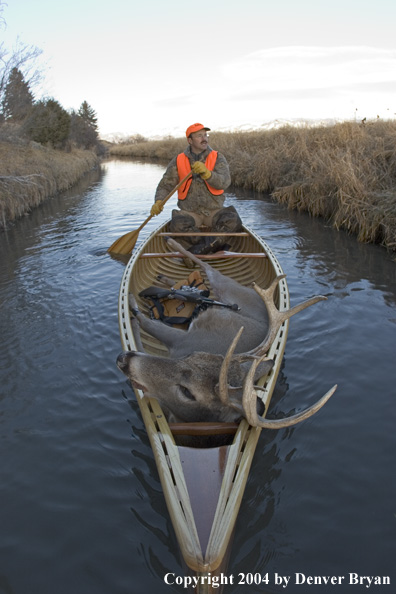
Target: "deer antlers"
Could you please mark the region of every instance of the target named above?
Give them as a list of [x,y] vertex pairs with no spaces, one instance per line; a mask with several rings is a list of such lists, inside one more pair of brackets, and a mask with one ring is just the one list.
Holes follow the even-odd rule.
[[253,363],[245,379],[242,401],[245,417],[249,424],[255,427],[271,429],[278,429],[288,427],[296,424],[312,416],[328,401],[337,388],[336,384],[320,399],[312,406],[297,414],[281,419],[270,420],[258,415],[256,404],[257,398],[253,383],[254,373],[261,359],[256,359]]
[[280,312],[274,302],[274,294],[279,282],[287,276],[283,274],[277,276],[271,283],[267,289],[263,289],[255,284],[252,285],[258,295],[264,300],[268,314],[269,322],[269,326],[267,334],[264,340],[254,349],[238,357],[242,360],[246,360],[256,356],[261,357],[270,348],[280,327],[284,322],[297,313],[314,304],[327,298],[323,296],[315,296],[297,305],[286,311]]
[[251,426],[273,429],[277,429],[294,425],[308,418],[317,412],[329,399],[336,390],[337,385],[333,386],[322,398],[309,408],[297,414],[283,419],[271,420],[266,419],[257,413],[257,396],[254,386],[254,379],[257,368],[263,362],[268,360],[266,356],[269,349],[272,344],[281,325],[292,316],[319,301],[328,299],[323,296],[316,296],[303,302],[284,312],[280,312],[276,306],[273,298],[278,282],[287,276],[283,274],[276,277],[267,289],[263,289],[254,284],[255,291],[261,296],[265,303],[269,319],[269,326],[267,334],[261,344],[251,351],[234,356],[234,352],[239,339],[243,331],[243,326],[238,332],[232,342],[225,356],[220,370],[218,387],[219,397],[223,404],[232,405],[229,398],[227,377],[231,359],[236,360],[240,363],[252,360],[251,366],[245,378],[243,388],[242,405],[245,417]]

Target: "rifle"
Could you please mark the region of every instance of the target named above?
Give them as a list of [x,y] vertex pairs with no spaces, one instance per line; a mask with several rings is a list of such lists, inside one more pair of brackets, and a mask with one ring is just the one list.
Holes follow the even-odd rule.
[[240,307],[236,304],[228,304],[209,298],[209,290],[200,290],[196,287],[184,286],[178,289],[170,288],[163,288],[152,286],[139,293],[139,296],[151,299],[175,299],[195,303],[205,309],[212,306],[216,306],[228,308],[234,311],[240,311]]

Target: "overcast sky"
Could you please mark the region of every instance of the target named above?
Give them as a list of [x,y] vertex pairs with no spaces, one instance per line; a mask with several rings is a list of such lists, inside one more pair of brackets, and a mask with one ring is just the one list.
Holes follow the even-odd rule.
[[8,0],[3,12],[7,25],[0,33],[7,46],[11,46],[18,36],[22,42],[35,45],[43,50],[42,58],[47,64],[44,94],[55,98],[67,109],[77,109],[85,99],[97,113],[101,134],[182,134],[189,124],[199,122],[213,129],[230,129],[241,126],[257,126],[275,120],[308,119],[351,119],[396,117],[396,2],[392,0],[213,0],[209,2],[187,2],[180,0],[110,0],[105,3],[98,0]]

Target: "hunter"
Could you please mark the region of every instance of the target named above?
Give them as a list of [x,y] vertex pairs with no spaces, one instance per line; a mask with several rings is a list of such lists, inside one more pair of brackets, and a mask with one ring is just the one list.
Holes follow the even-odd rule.
[[[162,199],[192,170],[192,175],[178,191],[178,210],[173,210],[169,228],[170,232],[198,232],[202,230],[218,232],[239,232],[242,227],[242,222],[236,210],[233,206],[224,207],[225,196],[224,191],[230,184],[231,180],[228,163],[222,154],[212,149],[209,145],[207,132],[211,130],[199,123],[195,123],[187,128],[186,133],[188,144],[186,150],[172,159],[157,187],[154,204],[151,209],[151,216],[159,215],[163,208]],[[194,254],[204,254],[214,252],[225,248],[226,237],[200,237],[192,236],[187,239],[179,241]]]

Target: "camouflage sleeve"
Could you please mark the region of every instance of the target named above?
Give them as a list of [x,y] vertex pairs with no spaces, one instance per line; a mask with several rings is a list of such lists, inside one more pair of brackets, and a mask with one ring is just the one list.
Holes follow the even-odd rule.
[[163,200],[175,187],[179,183],[179,179],[176,162],[176,156],[170,162],[164,174],[157,187],[155,195],[155,201],[159,200]]
[[208,183],[214,188],[219,190],[221,189],[225,190],[231,183],[231,178],[228,164],[224,156],[220,153],[218,153],[215,167],[210,178],[209,177]]

